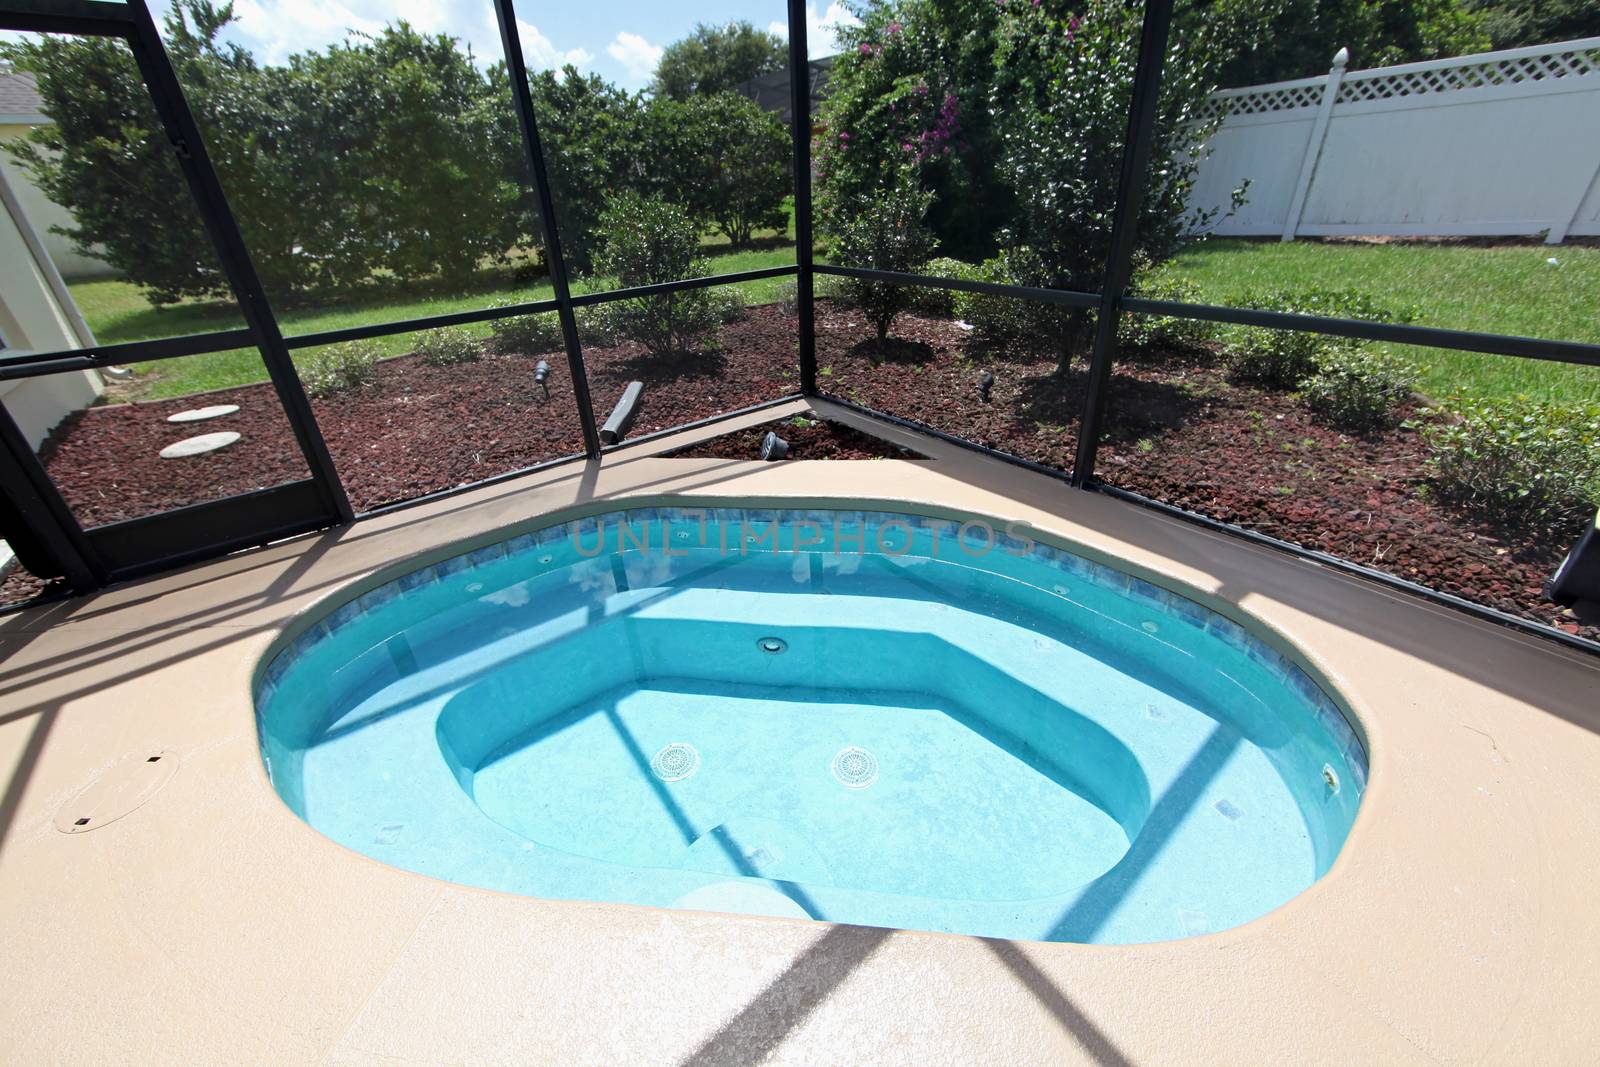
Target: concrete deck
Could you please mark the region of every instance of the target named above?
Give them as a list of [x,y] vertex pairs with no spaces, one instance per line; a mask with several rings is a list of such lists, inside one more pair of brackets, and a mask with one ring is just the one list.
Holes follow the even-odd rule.
[[[918,436],[913,443],[937,462],[759,463],[655,458],[682,437],[536,475],[0,621],[0,938],[8,964],[0,1004],[0,1059],[13,1063],[906,1063],[1593,1063],[1600,1037],[1593,990],[1600,957],[1600,662],[960,450]],[[248,684],[253,664],[289,617],[384,565],[512,526],[576,502],[644,495],[928,503],[1028,522],[1131,568],[1243,608],[1289,639],[1349,697],[1371,739],[1372,779],[1357,825],[1332,873],[1283,909],[1235,930],[1179,942],[1122,947],[1003,942],[809,922],[534,900],[457,886],[389,868],[326,841],[279,802],[259,763]],[[58,811],[111,767],[164,751],[180,768],[143,806],[99,830],[68,835],[54,826]]]

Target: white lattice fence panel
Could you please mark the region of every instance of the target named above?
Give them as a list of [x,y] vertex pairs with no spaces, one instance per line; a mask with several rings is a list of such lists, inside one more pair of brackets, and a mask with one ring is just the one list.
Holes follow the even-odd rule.
[[[1198,118],[1212,130],[1189,202],[1197,215],[1221,210],[1214,233],[1241,236],[1343,236],[1544,235],[1549,242],[1600,232],[1600,37],[1576,41],[1362,71],[1347,71],[1342,50],[1328,76],[1224,90],[1212,96]],[[1244,206],[1227,213],[1231,191],[1249,182]]]
[[1351,72],[1341,86],[1337,104],[1372,101],[1464,90],[1516,85],[1600,74],[1600,46],[1554,52],[1470,61],[1481,57],[1470,57],[1420,69],[1414,67],[1393,71],[1379,70]]
[[1199,121],[1205,123],[1223,116],[1238,116],[1270,113],[1317,107],[1325,90],[1323,78],[1307,83],[1287,83],[1281,87],[1266,87],[1259,90],[1234,93],[1228,92],[1214,94],[1200,112]]

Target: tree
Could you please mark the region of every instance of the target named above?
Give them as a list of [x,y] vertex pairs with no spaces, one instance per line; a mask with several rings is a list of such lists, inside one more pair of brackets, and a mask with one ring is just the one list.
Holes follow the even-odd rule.
[[748,246],[756,229],[782,229],[787,224],[783,207],[790,185],[785,164],[792,145],[781,120],[734,92],[722,92],[707,96],[696,96],[680,101],[665,97],[654,98],[645,110],[640,141],[651,166],[643,169],[642,182],[652,194],[681,204],[700,224],[717,228],[736,249]]
[[[897,0],[863,10],[863,25],[843,34],[847,49],[834,68],[816,159],[825,236],[842,234],[857,206],[888,175],[905,166],[936,199],[927,219],[946,253],[973,260],[993,258],[992,268],[1015,284],[1096,292],[1103,280],[1140,33],[1141,7],[1118,0],[995,4],[992,0]],[[1135,248],[1143,261],[1158,263],[1227,204],[1192,213],[1186,201],[1212,126],[1196,122],[1219,67],[1260,33],[1259,9],[1236,5],[1183,28],[1170,48]],[[1040,318],[1065,367],[1087,339],[1090,320],[1087,312],[1051,310]]]
[[902,163],[912,165],[923,187],[935,194],[926,222],[938,235],[944,254],[979,261],[995,251],[998,233],[1009,221],[1013,208],[1009,189],[1000,182],[992,164],[992,112],[989,95],[995,83],[994,48],[1001,7],[992,0],[893,0],[861,9],[862,26],[840,29],[841,53],[830,72],[828,91],[818,115],[825,130],[814,153],[818,186],[818,208],[824,233],[847,207],[872,194]]
[[[1272,17],[1272,32],[1261,39],[1256,47],[1241,51],[1220,67],[1219,80],[1230,88],[1325,74],[1339,48],[1349,48],[1352,69],[1456,56],[1487,50],[1491,43],[1479,16],[1458,0],[1274,0],[1277,10]],[[1211,16],[1211,6],[1192,0],[1179,19],[1191,26]]]
[[320,52],[290,57],[280,123],[267,125],[263,140],[296,176],[284,206],[306,256],[321,265],[326,285],[358,285],[380,268],[403,280],[438,275],[457,277],[475,272],[482,259],[499,252],[500,220],[507,207],[501,165],[489,147],[493,131],[487,80],[452,37],[419,34],[402,21],[372,36],[358,36]]
[[748,21],[736,20],[720,26],[698,24],[688,36],[666,47],[659,62],[652,87],[656,95],[682,100],[697,94],[708,95],[732,89],[749,80],[782,69],[786,65],[787,51],[784,40],[769,32],[756,30]]
[[575,271],[589,268],[601,237],[601,217],[611,196],[640,187],[640,151],[638,143],[641,100],[592,74],[584,76],[569,64],[561,72],[545,71],[530,75],[529,81],[539,125],[564,252]]
[[[121,43],[106,38],[40,35],[36,38],[0,44],[0,55],[17,69],[35,73],[44,110],[54,121],[5,146],[48,198],[73,210],[76,225],[59,229],[83,254],[97,256],[140,284],[154,304],[171,303],[186,295],[217,295],[227,292],[227,283],[197,214],[187,203],[184,183],[131,55]],[[209,45],[232,12],[190,0],[180,0],[166,20],[169,34],[178,28],[183,35],[173,45],[173,64],[191,79],[199,63],[224,60]],[[174,23],[193,11],[202,30],[194,36]]]
[[1600,36],[1600,6],[1592,0],[1464,0],[1468,10],[1482,18],[1482,25],[1496,50]]
[[[275,298],[368,284],[382,271],[398,280],[471,274],[485,257],[504,253],[523,189],[492,144],[496,137],[490,82],[451,37],[421,35],[403,23],[315,52],[296,54],[283,66],[259,66],[245,50],[219,43],[219,35],[234,19],[232,6],[204,0],[177,0],[164,21],[169,52],[263,283]],[[0,46],[0,52],[20,69],[35,72],[52,124],[38,128],[23,142],[9,147],[47,195],[73,212],[76,225],[66,231],[83,251],[106,258],[158,304],[225,294],[228,288],[138,73],[125,47],[105,39],[46,36]]]

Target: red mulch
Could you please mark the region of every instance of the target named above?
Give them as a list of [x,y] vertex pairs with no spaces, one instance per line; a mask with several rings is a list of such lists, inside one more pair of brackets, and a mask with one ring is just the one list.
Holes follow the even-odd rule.
[[[1501,526],[1441,505],[1429,492],[1423,444],[1405,428],[1359,438],[1311,420],[1289,395],[1230,385],[1202,352],[1121,365],[1115,375],[1098,475],[1110,484],[1361,563],[1598,641],[1600,626],[1582,624],[1541,597],[1541,587],[1579,531]],[[565,360],[546,354],[554,368],[548,403],[532,383],[534,355],[491,352],[475,363],[435,369],[409,357],[382,362],[376,388],[313,402],[325,437],[358,512],[578,452],[582,444]],[[1050,357],[981,350],[970,334],[949,320],[902,315],[887,353],[878,354],[859,312],[822,300],[817,321],[819,384],[823,391],[1060,469],[1071,468],[1085,377],[1082,365],[1063,380]],[[257,385],[179,400],[94,408],[63,423],[43,449],[48,469],[85,525],[102,524],[306,476],[270,386]],[[603,420],[630,379],[647,383],[633,435],[652,432],[797,391],[795,321],[778,306],[768,304],[724,329],[721,353],[652,361],[634,344],[585,351],[598,419]],[[219,453],[182,461],[160,461],[158,448],[187,435],[236,428],[246,439]],[[785,426],[798,458],[882,451],[824,427],[816,439]],[[754,456],[765,427],[734,434],[681,455]],[[172,411],[212,403],[239,403],[238,415],[182,428],[162,421]],[[989,402],[981,399],[977,385],[986,371],[996,376]],[[9,594],[20,579],[13,574],[0,590]]]
[[666,453],[667,458],[711,458],[752,460],[759,459],[762,442],[768,431],[775,432],[790,445],[785,460],[869,460],[885,458],[923,460],[927,457],[830,420],[803,417],[799,419],[780,420],[719,436],[701,443]]
[[[379,362],[375,387],[311,401],[322,433],[357,512],[582,452],[581,433],[566,362],[561,354],[544,353],[552,366],[548,401],[532,380],[538,355],[487,351],[480,361],[436,368],[408,356]],[[64,420],[40,451],[78,520],[90,528],[309,476],[271,385],[258,384],[177,399],[94,407]],[[630,380],[643,380],[646,387],[631,433],[636,436],[785,395],[797,389],[795,321],[775,305],[756,308],[722,332],[722,352],[652,361],[636,343],[584,350],[598,419],[602,420]],[[189,436],[224,430],[239,431],[244,439],[218,452],[181,460],[162,460],[160,448]],[[215,404],[239,404],[240,412],[219,419],[179,425],[164,421],[173,412]]]
[[[1600,628],[1543,599],[1542,586],[1582,531],[1582,525],[1560,528],[1500,524],[1441,504],[1430,492],[1424,442],[1406,427],[1359,437],[1317,423],[1290,395],[1233,385],[1205,352],[1162,354],[1116,367],[1096,474],[1103,481],[1161,501],[1331,554],[1600,642]],[[1081,362],[1064,382],[1050,358],[982,351],[969,334],[950,321],[907,315],[897,322],[889,355],[878,356],[859,314],[846,307],[818,308],[819,383],[824,391],[1065,471],[1071,469],[1087,374]],[[980,398],[977,386],[985,371],[996,375],[989,403]]]
[[0,606],[22,604],[40,597],[54,593],[64,585],[58,580],[48,581],[36,577],[13,561],[0,574]]

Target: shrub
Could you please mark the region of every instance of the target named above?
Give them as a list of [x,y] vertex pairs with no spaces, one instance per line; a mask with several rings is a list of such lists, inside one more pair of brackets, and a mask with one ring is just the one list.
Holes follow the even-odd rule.
[[1442,417],[1424,426],[1437,486],[1443,498],[1505,518],[1529,517],[1555,522],[1585,519],[1600,502],[1600,404],[1578,405],[1530,401],[1526,396],[1503,401],[1451,400],[1452,412],[1428,412]]
[[[920,189],[910,171],[901,171],[887,187],[859,198],[849,211],[831,219],[828,225],[831,251],[838,262],[849,266],[907,273],[922,271],[935,246],[934,236],[922,221],[933,195]],[[877,345],[881,351],[896,317],[914,302],[914,287],[846,278],[841,287],[847,300],[861,309],[875,329]]]
[[[543,313],[519,315],[494,320],[489,324],[492,334],[499,348],[507,353],[536,354],[559,350],[565,347],[558,314],[554,312]],[[507,300],[496,303],[495,307],[506,307],[520,302]]]
[[[778,302],[784,314],[788,316],[792,316],[798,314],[798,283],[793,280],[785,280],[778,288]],[[818,296],[814,282],[813,295],[814,301]]]
[[[1215,337],[1217,332],[1216,324],[1200,320],[1161,316],[1125,314],[1119,323],[1118,344],[1126,355],[1138,354],[1134,350],[1162,348],[1192,348]],[[1202,303],[1201,291],[1197,285],[1165,269],[1136,271],[1129,288],[1130,295],[1148,299],[1189,303]]]
[[[685,210],[664,200],[623,193],[611,199],[601,221],[602,249],[596,260],[600,272],[614,277],[621,288],[630,288],[707,275],[707,264],[699,255],[699,230]],[[719,324],[719,306],[709,289],[701,288],[616,301],[605,305],[608,319],[620,336],[642,343],[652,356],[685,351],[691,343],[713,344]]]
[[369,386],[376,381],[376,363],[383,355],[382,346],[375,340],[361,340],[332,345],[319,349],[306,358],[299,366],[300,377],[308,394],[320,398]]
[[725,286],[710,290],[711,300],[719,322],[723,324],[731,323],[742,319],[746,313],[746,301],[743,291],[733,286]]
[[1250,327],[1239,330],[1229,347],[1226,358],[1229,375],[1233,380],[1278,389],[1293,389],[1315,372],[1321,360],[1330,355],[1336,347],[1335,340],[1323,335],[1298,331]]
[[1406,361],[1361,345],[1331,349],[1319,357],[1315,372],[1300,385],[1306,404],[1318,415],[1334,425],[1351,430],[1362,431],[1387,427],[1396,424],[1399,407],[1405,403],[1418,376],[1415,367]]
[[[925,316],[947,318],[955,316],[957,291],[944,289],[918,288],[911,295],[910,310]],[[934,277],[965,279],[974,278],[976,267],[961,260],[948,257],[936,257],[928,262],[919,273]]]
[[608,311],[609,305],[587,305],[576,308],[574,312],[576,326],[581,344],[599,347],[610,347],[616,345],[621,339]]
[[[957,291],[954,296],[956,317],[972,326],[978,339],[988,344],[1008,346],[1035,353],[1049,350],[1056,333],[1066,327],[1067,310],[1023,298]],[[969,276],[975,280],[1000,284],[1034,285],[1038,283],[1039,262],[1031,249],[1020,247],[1006,250],[971,270]]]
[[[1228,345],[1226,360],[1232,379],[1273,388],[1293,389],[1316,372],[1320,362],[1339,350],[1353,350],[1363,342],[1306,332],[1262,327],[1234,327],[1224,335]],[[1276,289],[1251,295],[1241,302],[1242,307],[1298,314],[1379,322],[1408,323],[1416,317],[1418,310],[1411,306],[1382,304],[1359,290],[1310,288],[1306,289]]]
[[469,331],[459,328],[443,327],[426,331],[418,338],[415,351],[423,363],[435,366],[445,366],[479,360],[481,353],[479,342]]

